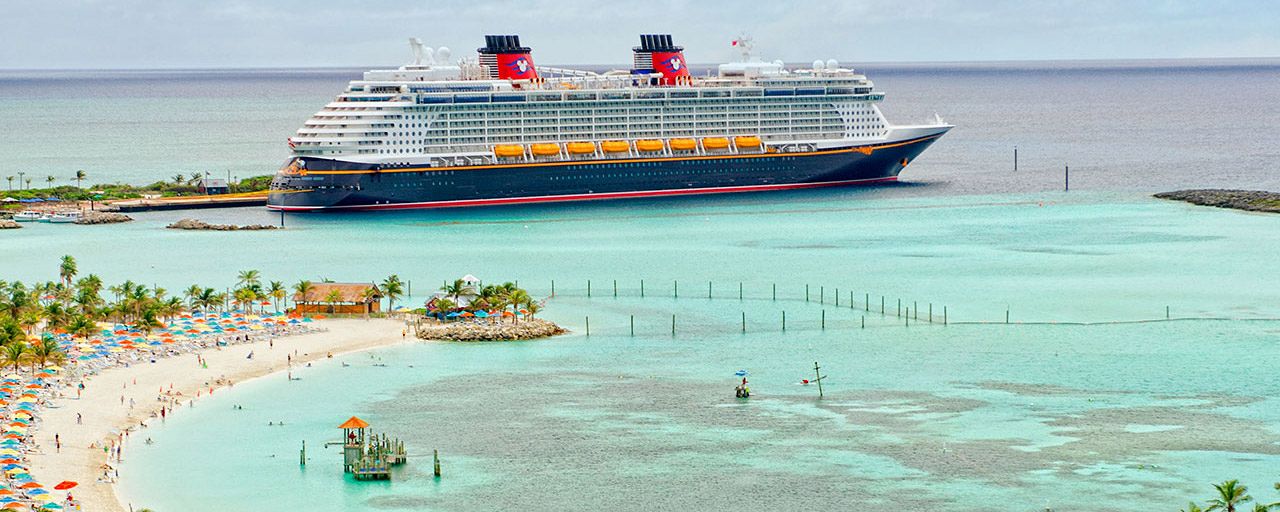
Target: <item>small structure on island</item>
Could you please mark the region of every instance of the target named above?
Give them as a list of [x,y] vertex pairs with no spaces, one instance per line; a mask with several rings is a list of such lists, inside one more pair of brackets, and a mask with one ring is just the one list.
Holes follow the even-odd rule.
[[216,178],[206,177],[201,179],[197,188],[200,193],[208,195],[215,195],[228,194],[230,190],[227,180],[222,178]]
[[346,283],[318,282],[312,284],[312,288],[307,293],[305,297],[299,293],[294,294],[295,313],[367,314],[380,312],[382,294],[375,283]]
[[344,472],[351,473],[356,480],[383,480],[390,479],[392,466],[405,463],[407,459],[404,443],[400,440],[376,434],[369,430],[369,424],[360,418],[353,416],[337,428],[343,429],[343,464]]
[[440,290],[433,293],[426,303],[426,308],[434,311],[436,302],[442,299],[447,299],[453,304],[454,308],[461,309],[468,308],[479,297],[482,286],[481,280],[474,275],[468,274],[452,283],[446,283]]

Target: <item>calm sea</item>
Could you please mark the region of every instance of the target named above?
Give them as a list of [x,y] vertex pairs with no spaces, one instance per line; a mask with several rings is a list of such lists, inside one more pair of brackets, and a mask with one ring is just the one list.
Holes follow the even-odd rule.
[[[302,371],[300,382],[274,378],[243,383],[145,432],[156,444],[129,446],[122,490],[134,507],[199,512],[232,508],[324,511],[529,510],[1173,510],[1210,495],[1210,482],[1239,477],[1267,502],[1280,464],[1280,304],[1280,218],[1152,200],[1151,191],[1198,186],[1280,189],[1280,72],[1277,61],[1177,62],[869,65],[864,69],[889,94],[883,110],[894,122],[914,122],[937,113],[959,126],[912,165],[897,186],[718,197],[349,215],[290,215],[282,232],[174,232],[162,226],[184,215],[220,222],[278,222],[280,217],[259,209],[139,214],[135,223],[95,227],[36,225],[0,234],[0,280],[54,279],[62,253],[111,282],[130,278],[170,288],[232,285],[236,271],[255,267],[270,279],[373,280],[394,272],[411,281],[416,304],[443,281],[471,272],[488,280],[516,280],[540,297],[557,288],[545,315],[575,331],[556,340],[507,344],[421,344],[347,357]],[[356,70],[286,71],[5,73],[0,80],[0,146],[11,169],[62,176],[82,167],[99,180],[146,182],[194,169],[260,175],[285,158],[285,137],[357,74]],[[343,483],[337,451],[320,448],[353,413],[409,443],[411,462],[389,483]],[[755,397],[743,403],[731,395],[737,369],[749,370]],[[815,360],[823,367],[825,399],[799,380],[812,377]],[[430,478],[431,450],[444,456],[444,479]],[[1061,192],[1062,165],[1072,168],[1072,192]],[[311,459],[304,470],[296,462],[303,439]],[[1020,171],[1012,172],[1013,146],[1021,151]]]
[[[854,64],[888,94],[881,108],[892,122],[909,125],[938,114],[958,126],[903,176],[906,180],[935,185],[916,193],[937,194],[1039,190],[1059,183],[1064,165],[1073,167],[1073,184],[1078,188],[1156,190],[1195,186],[1280,188],[1280,173],[1275,172],[1280,141],[1280,60],[1228,60],[938,64]],[[77,169],[85,169],[92,182],[147,183],[197,171],[240,177],[272,173],[289,156],[286,140],[310,116],[361,74],[360,69],[320,69],[312,70],[86,71],[0,71],[0,155],[0,177],[24,172],[39,186],[48,175],[68,184]],[[1019,147],[1021,175],[1011,175],[1013,147]]]

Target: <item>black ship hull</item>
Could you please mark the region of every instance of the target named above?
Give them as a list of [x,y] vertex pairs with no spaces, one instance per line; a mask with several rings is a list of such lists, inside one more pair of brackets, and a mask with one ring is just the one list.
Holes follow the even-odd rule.
[[268,204],[271,209],[289,211],[341,211],[454,207],[742,192],[748,192],[872,184],[897,180],[899,173],[944,132],[945,128],[933,134],[896,142],[799,152],[544,162],[454,167],[393,167],[320,158],[299,158],[274,178]]

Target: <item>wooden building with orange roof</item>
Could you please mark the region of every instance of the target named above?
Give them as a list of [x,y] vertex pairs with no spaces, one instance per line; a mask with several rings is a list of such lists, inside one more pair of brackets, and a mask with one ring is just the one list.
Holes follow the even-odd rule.
[[304,298],[302,293],[295,293],[293,299],[295,303],[295,312],[305,314],[319,313],[338,314],[366,314],[380,312],[382,294],[375,283],[351,283],[315,282]]

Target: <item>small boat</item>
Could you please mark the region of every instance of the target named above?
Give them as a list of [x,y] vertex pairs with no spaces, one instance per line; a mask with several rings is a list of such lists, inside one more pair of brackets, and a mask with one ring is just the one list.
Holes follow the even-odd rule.
[[26,222],[39,221],[43,215],[42,213],[35,211],[27,210],[14,215],[13,220],[20,222]]
[[60,212],[56,213],[50,218],[49,222],[54,223],[73,223],[81,218],[81,213],[77,211],[68,211],[64,212]]

